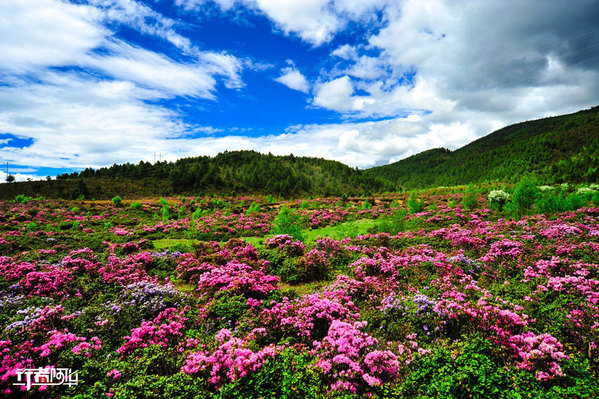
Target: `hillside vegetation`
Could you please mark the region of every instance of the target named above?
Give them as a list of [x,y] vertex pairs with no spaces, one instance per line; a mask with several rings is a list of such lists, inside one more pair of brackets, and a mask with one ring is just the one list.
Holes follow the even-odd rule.
[[519,123],[503,128],[454,151],[442,148],[431,149],[392,164],[368,169],[367,174],[387,179],[405,188],[419,188],[499,181],[504,182],[517,182],[525,174],[531,173],[538,181],[548,184],[568,182],[572,183],[595,182],[599,179],[599,106],[572,114]]
[[339,162],[312,157],[278,156],[250,151],[226,151],[213,157],[207,156],[193,157],[180,159],[175,162],[158,162],[154,164],[142,161],[137,164],[128,163],[95,170],[88,168],[79,173],[64,174],[57,176],[57,181],[13,183],[3,185],[0,191],[0,198],[9,199],[19,194],[76,199],[81,196],[87,198],[106,199],[116,195],[124,195],[128,197],[137,197],[157,195],[214,193],[223,194],[267,194],[291,197],[303,195],[326,196],[347,194],[352,195],[390,191],[395,189],[394,185],[385,180]]
[[0,199],[10,199],[19,194],[70,199],[85,198],[108,199],[118,195],[134,198],[172,194],[279,195],[286,197],[359,195],[433,187],[495,182],[516,183],[525,175],[532,175],[540,184],[577,183],[591,183],[599,181],[599,106],[572,114],[519,123],[503,128],[454,151],[443,148],[431,149],[395,163],[364,170],[350,167],[340,162],[311,157],[278,156],[250,151],[226,151],[213,157],[203,156],[153,163],[141,161],[137,164],[128,163],[97,169],[88,168],[82,171],[57,176],[56,180],[3,184],[0,188]]

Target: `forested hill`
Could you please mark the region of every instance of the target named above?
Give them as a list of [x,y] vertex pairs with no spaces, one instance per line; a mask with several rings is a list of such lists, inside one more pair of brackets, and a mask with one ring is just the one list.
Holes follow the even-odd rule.
[[154,164],[147,162],[132,164],[128,163],[95,170],[88,168],[79,173],[64,174],[51,181],[3,184],[0,196],[4,198],[11,198],[18,194],[41,195],[48,197],[77,198],[81,196],[88,198],[104,199],[116,195],[131,197],[159,195],[184,194],[194,195],[208,193],[231,194],[237,195],[246,194],[281,195],[285,197],[314,195],[325,196],[358,195],[364,193],[374,193],[394,190],[394,185],[385,180],[338,162],[319,158],[267,155],[252,151],[226,151],[213,157],[203,156],[179,159],[175,162],[158,162]]
[[506,182],[517,182],[525,173],[532,173],[541,183],[582,182],[597,182],[599,178],[599,106],[577,113],[514,124],[494,132],[454,151],[441,148],[428,150],[395,163],[366,170],[369,174],[387,179],[405,188],[417,188],[497,181]]

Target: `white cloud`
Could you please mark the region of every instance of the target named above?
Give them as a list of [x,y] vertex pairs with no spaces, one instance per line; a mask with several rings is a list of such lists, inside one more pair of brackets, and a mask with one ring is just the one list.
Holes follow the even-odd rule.
[[214,0],[176,0],[175,4],[188,10],[202,11],[207,3],[215,3],[225,12],[238,7],[243,7],[263,14],[273,21],[277,28],[287,34],[295,34],[308,43],[318,46],[329,41],[351,21],[359,20],[363,22],[369,22],[376,19],[376,11],[381,9],[387,0],[365,0],[359,1],[349,0]]
[[463,145],[475,137],[471,130],[472,126],[459,124],[440,125],[430,122],[423,123],[419,118],[409,118],[371,122],[347,123],[324,125],[310,125],[297,127],[283,134],[254,137],[235,136],[188,139],[180,141],[170,140],[169,152],[173,158],[202,155],[214,155],[225,150],[234,150],[251,149],[266,153],[270,152],[276,155],[287,155],[291,153],[298,156],[313,156],[338,160],[347,164],[364,168],[393,161],[433,147],[443,146],[453,148]]
[[[3,158],[14,164],[65,168],[96,167],[151,158],[152,152],[161,150],[169,141],[190,132],[214,133],[218,130],[208,126],[186,126],[177,112],[148,101],[184,96],[212,99],[216,97],[217,84],[221,80],[226,87],[236,89],[244,85],[240,75],[246,62],[224,52],[197,51],[172,35],[171,22],[136,2],[127,0],[93,2],[97,7],[73,4],[55,0],[19,0],[0,3],[0,83],[0,131],[33,139],[33,144],[24,148],[2,148]],[[191,51],[182,62],[150,50],[118,40],[105,25],[107,20],[125,23],[145,33],[170,41],[184,51]],[[47,67],[67,67],[60,70]]]
[[304,93],[308,93],[310,89],[310,86],[307,80],[303,74],[297,70],[294,66],[290,66],[282,69],[281,71],[282,75],[274,80],[294,90],[300,91]]
[[165,17],[144,4],[134,0],[88,0],[88,3],[96,7],[102,11],[103,18],[110,22],[115,22],[129,26],[145,34],[161,38],[169,42],[173,45],[189,53],[197,51],[193,47],[189,39],[177,33],[173,28],[177,23],[173,20]]
[[355,47],[348,44],[344,44],[336,49],[331,53],[332,56],[337,57],[344,59],[350,60],[358,58],[357,57],[357,51]]
[[353,84],[348,76],[344,76],[337,79],[324,83],[319,84],[316,88],[316,94],[312,103],[318,106],[338,111],[353,111],[353,105],[350,99],[354,91]]
[[[344,61],[327,72],[329,80],[314,89],[313,105],[337,111],[348,118],[393,117],[416,112],[421,125],[428,130],[422,137],[429,145],[450,147],[466,138],[474,139],[510,123],[576,111],[599,103],[599,60],[591,50],[599,38],[596,24],[599,19],[599,12],[586,13],[564,1],[543,4],[533,1],[484,2],[466,3],[438,0],[425,1],[409,0],[402,2],[390,2],[384,10],[386,26],[370,36],[366,46],[341,45],[330,54]],[[347,137],[348,143],[364,135],[359,128]],[[376,58],[370,54],[377,50],[381,52]],[[423,148],[415,141],[412,148]],[[381,133],[381,140],[389,140]]]
[[[339,112],[342,123],[293,127],[280,134],[257,137],[213,135],[219,130],[209,126],[184,126],[177,111],[158,106],[156,100],[185,96],[216,99],[219,82],[234,90],[244,86],[241,74],[244,69],[263,70],[271,66],[240,59],[224,51],[199,51],[189,39],[178,33],[179,23],[154,12],[149,6],[133,0],[91,0],[91,6],[55,0],[13,0],[0,3],[0,131],[33,138],[35,143],[25,149],[2,148],[3,155],[12,163],[41,166],[74,168],[151,159],[154,150],[168,154],[167,159],[239,149],[251,149],[278,154],[310,155],[340,160],[353,166],[367,167],[394,161],[426,149],[443,146],[454,149],[509,123],[575,111],[599,103],[599,59],[595,56],[599,11],[591,0],[582,0],[579,8],[564,0],[540,3],[532,0],[508,0],[504,2],[457,2],[446,0],[364,1],[342,0],[215,0],[220,8],[228,12],[244,8],[268,17],[281,34],[294,35],[315,46],[325,46],[352,21],[367,25],[368,37],[345,43],[336,41],[330,58],[311,69],[323,67],[312,88],[303,73],[309,70],[290,63],[275,80],[295,90],[312,94],[309,105]],[[118,40],[111,29],[119,23],[173,45],[184,61]],[[175,0],[182,8],[198,10],[205,6],[209,0]],[[189,132],[202,132],[210,137],[189,138]],[[378,17],[375,12],[381,11],[384,25],[372,24]],[[52,67],[73,67],[76,73],[47,68]],[[385,119],[374,122],[360,122],[356,119]]]
[[100,45],[109,32],[100,24],[101,14],[98,10],[92,7],[75,5],[68,3],[51,0],[13,0],[0,2],[0,55],[0,73],[4,70],[19,73],[25,73],[39,67],[54,66],[76,63],[80,56]]
[[313,100],[313,104],[317,106],[341,112],[360,112],[370,107],[375,101],[371,96],[365,96],[353,95],[354,91],[354,86],[348,75],[317,85],[316,90],[316,94]]

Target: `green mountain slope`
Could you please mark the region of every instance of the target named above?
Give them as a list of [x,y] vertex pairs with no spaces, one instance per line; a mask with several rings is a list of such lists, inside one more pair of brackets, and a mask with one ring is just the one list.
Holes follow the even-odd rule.
[[547,184],[567,182],[597,182],[599,178],[599,106],[572,114],[519,123],[503,128],[452,152],[446,149],[434,149],[423,152],[392,164],[368,169],[367,173],[373,176],[381,177],[407,188],[418,188],[498,181],[505,182],[516,182],[525,174],[529,173],[535,176],[539,181]]
[[12,198],[19,194],[34,196],[41,195],[46,197],[77,198],[82,195],[86,198],[105,199],[118,195],[130,198],[160,195],[217,193],[239,195],[244,194],[281,195],[286,197],[297,196],[339,196],[343,194],[354,195],[365,193],[374,193],[394,190],[394,185],[385,180],[338,162],[319,158],[287,156],[277,156],[250,151],[226,151],[213,157],[205,156],[179,159],[175,162],[160,162],[153,164],[146,162],[135,164],[128,163],[95,170],[89,168],[79,173],[59,175],[56,180],[2,184],[0,188],[0,198]]

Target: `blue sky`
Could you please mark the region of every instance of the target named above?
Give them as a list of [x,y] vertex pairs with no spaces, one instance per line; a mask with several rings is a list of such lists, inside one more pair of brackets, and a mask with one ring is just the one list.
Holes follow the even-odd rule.
[[599,10],[593,0],[539,2],[532,0],[483,1],[407,0],[15,0],[0,2],[0,161],[20,180],[124,162],[152,161],[154,152],[168,160],[197,155],[215,155],[223,150],[253,149],[257,151],[323,157],[363,168],[389,163],[433,147],[457,148],[509,123],[575,111],[599,104]]

